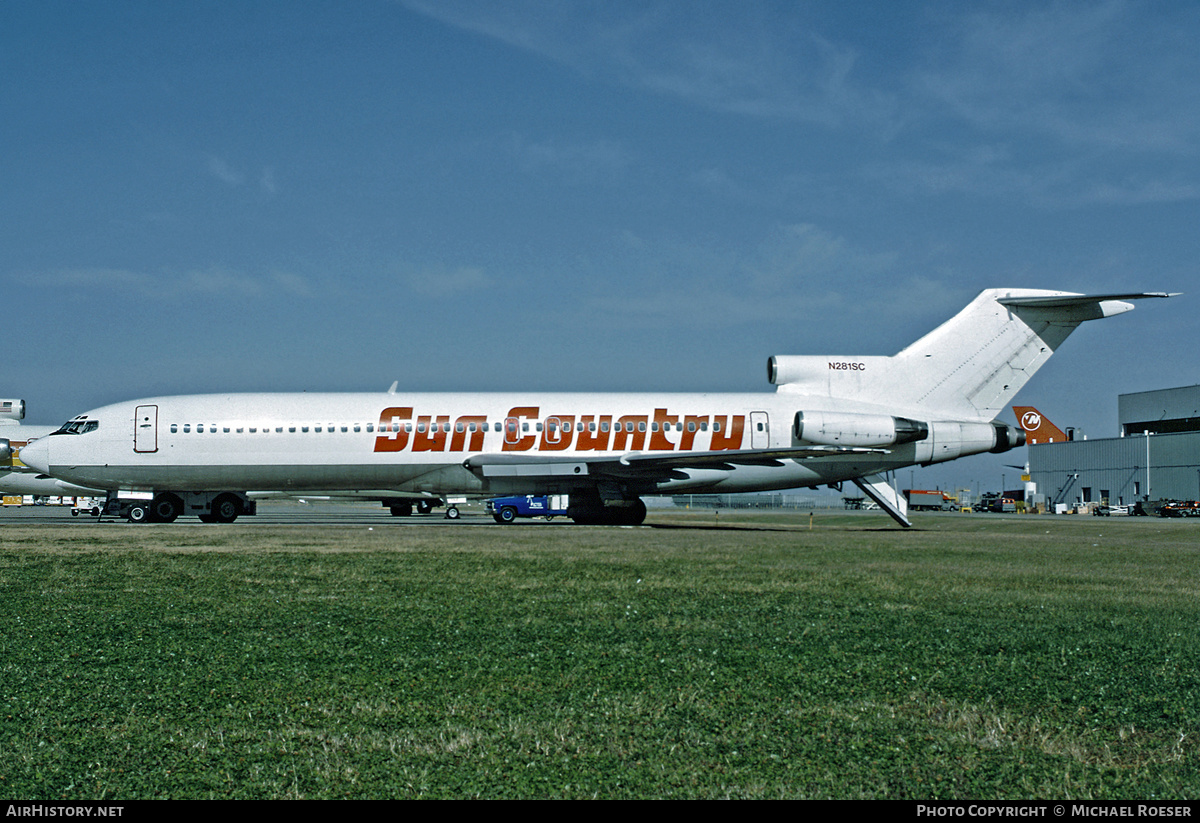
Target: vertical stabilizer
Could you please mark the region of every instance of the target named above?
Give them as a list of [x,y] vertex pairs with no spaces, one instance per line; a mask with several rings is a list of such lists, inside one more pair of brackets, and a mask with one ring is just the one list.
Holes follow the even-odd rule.
[[1032,444],[1055,442],[1063,442],[1067,441],[1067,435],[1044,415],[1032,406],[1013,406],[1013,411],[1016,416],[1020,426],[1026,432],[1026,444]]
[[951,417],[988,420],[994,419],[1080,323],[1123,313],[1134,308],[1127,300],[1148,297],[1168,297],[1167,293],[1143,293],[1091,295],[1032,289],[993,289],[982,292],[957,315],[892,357],[774,357],[769,363],[770,378],[783,391],[921,409]]

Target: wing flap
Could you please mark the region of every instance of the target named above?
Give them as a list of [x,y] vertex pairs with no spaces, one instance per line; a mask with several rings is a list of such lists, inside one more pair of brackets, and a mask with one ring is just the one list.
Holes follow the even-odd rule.
[[577,456],[556,458],[539,455],[515,454],[486,454],[473,456],[464,461],[464,467],[481,477],[549,477],[563,479],[574,477],[640,477],[668,476],[673,471],[685,469],[733,470],[737,466],[781,466],[783,460],[802,460],[853,454],[887,454],[887,449],[824,446],[750,450],[667,453],[636,452],[615,456],[581,459]]

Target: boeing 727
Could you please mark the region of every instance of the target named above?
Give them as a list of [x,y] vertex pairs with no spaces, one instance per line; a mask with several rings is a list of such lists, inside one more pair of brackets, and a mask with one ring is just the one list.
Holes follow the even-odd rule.
[[909,527],[906,504],[885,475],[907,466],[938,463],[973,454],[1006,451],[1024,444],[1024,432],[994,418],[1080,323],[1130,311],[1132,299],[1171,296],[1165,293],[1084,294],[1028,289],[986,289],[957,315],[894,356],[774,356],[767,363],[774,392],[753,394],[525,394],[513,393],[243,394],[155,397],[110,405],[78,415],[52,434],[24,448],[24,463],[73,484],[108,489],[111,499],[137,501],[125,507],[131,519],[169,522],[186,513],[210,522],[227,522],[255,510],[247,490],[386,492],[437,495],[570,494],[569,517],[579,523],[638,524],[646,517],[642,496],[698,492],[747,492],[854,483],[898,522]]

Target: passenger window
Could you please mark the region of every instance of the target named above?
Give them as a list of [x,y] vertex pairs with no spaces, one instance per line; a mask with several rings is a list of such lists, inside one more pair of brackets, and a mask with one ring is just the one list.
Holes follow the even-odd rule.
[[178,428],[177,424],[171,424],[170,428],[170,432],[172,433],[176,433],[178,432]]

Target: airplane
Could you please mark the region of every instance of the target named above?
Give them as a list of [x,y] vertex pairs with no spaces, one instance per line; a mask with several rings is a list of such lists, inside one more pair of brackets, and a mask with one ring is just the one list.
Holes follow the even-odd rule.
[[387,490],[434,495],[570,494],[569,517],[579,524],[637,525],[645,519],[643,496],[699,492],[746,492],[853,483],[900,524],[908,528],[907,504],[887,476],[906,466],[934,464],[978,453],[1001,453],[1025,444],[1024,432],[994,418],[1080,323],[1130,311],[1129,300],[1173,296],[1162,292],[1089,295],[1050,290],[1009,288],[984,290],[958,314],[894,356],[773,356],[767,361],[772,393],[424,393],[300,393],[218,394],[146,398],[106,406],[75,416],[54,433],[27,446],[21,457],[31,467],[73,483],[105,488],[133,521],[169,522],[186,513],[208,522],[228,522],[256,512],[247,490]]
[[26,405],[24,400],[0,399],[0,495],[65,496],[73,496],[103,494],[102,490],[80,487],[37,472],[27,467],[20,459],[20,450],[30,442],[54,432],[57,426],[29,426],[21,423],[25,416]]
[[1035,408],[1031,406],[1013,406],[1013,411],[1026,435],[1026,443],[1035,444],[1051,442],[1064,442],[1068,439],[1065,433]]

